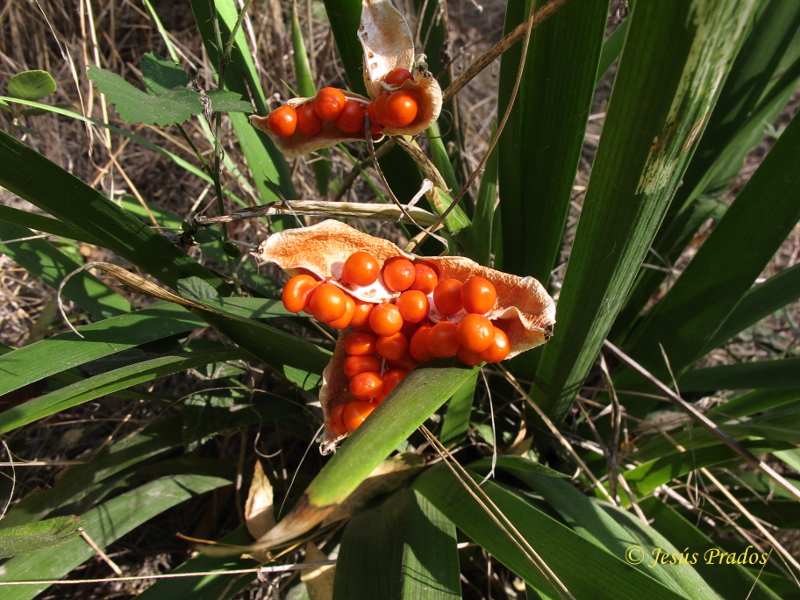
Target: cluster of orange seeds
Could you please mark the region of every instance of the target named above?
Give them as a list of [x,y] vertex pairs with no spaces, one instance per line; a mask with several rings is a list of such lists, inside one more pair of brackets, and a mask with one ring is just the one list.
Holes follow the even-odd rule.
[[364,135],[364,119],[365,113],[369,115],[372,135],[379,135],[384,127],[404,127],[412,123],[417,116],[419,108],[419,100],[412,92],[399,89],[405,81],[414,79],[412,73],[406,69],[398,68],[388,73],[383,80],[385,94],[381,93],[376,100],[370,102],[352,97],[348,98],[341,90],[331,87],[322,88],[313,99],[297,106],[284,105],[271,112],[268,117],[268,128],[277,136],[287,138],[293,136],[296,132],[309,137],[317,136],[323,129],[325,122],[333,122],[340,132],[347,135]]
[[[354,400],[335,406],[331,416],[331,427],[336,435],[352,433],[401,380],[420,363],[455,356],[463,363],[471,366],[504,360],[511,350],[507,334],[485,316],[495,305],[497,294],[491,282],[480,276],[472,276],[464,282],[454,279],[439,280],[437,272],[429,265],[402,257],[391,258],[382,265],[369,253],[358,250],[345,260],[337,286],[332,279],[321,281],[307,274],[294,275],[287,283],[283,292],[283,305],[292,313],[305,312],[334,328],[355,327],[343,342],[347,356],[342,369],[349,380],[349,391]],[[380,278],[385,288],[400,295],[383,303],[365,302],[353,297],[342,286],[354,289],[373,285]]]

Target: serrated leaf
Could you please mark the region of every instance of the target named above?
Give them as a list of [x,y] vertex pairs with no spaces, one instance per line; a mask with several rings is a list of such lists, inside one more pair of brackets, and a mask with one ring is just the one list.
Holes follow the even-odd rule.
[[41,99],[55,91],[57,87],[56,83],[47,71],[39,70],[30,70],[12,76],[8,81],[8,95],[21,99],[35,101]]
[[187,88],[177,88],[155,96],[145,93],[126,82],[118,75],[93,66],[89,66],[89,78],[96,82],[98,88],[115,107],[121,118],[128,123],[156,124],[162,126],[182,123],[191,118],[192,115],[201,113],[203,109],[199,93]]
[[257,460],[255,464],[254,472],[244,510],[245,523],[248,531],[256,540],[267,533],[276,524],[274,513],[273,501],[274,497],[273,487],[264,472],[261,462]]
[[184,88],[189,84],[191,80],[182,67],[171,60],[163,57],[156,53],[146,53],[140,63],[141,74],[147,93],[151,95],[158,95],[179,88]]
[[240,94],[223,90],[212,91],[206,92],[206,96],[211,100],[211,107],[214,112],[228,113],[233,112],[250,113],[254,112],[252,105],[248,102],[241,100],[242,96]]
[[7,528],[0,530],[0,558],[7,558],[45,548],[53,547],[66,542],[78,535],[78,530],[84,523],[73,515],[67,515],[46,520]]

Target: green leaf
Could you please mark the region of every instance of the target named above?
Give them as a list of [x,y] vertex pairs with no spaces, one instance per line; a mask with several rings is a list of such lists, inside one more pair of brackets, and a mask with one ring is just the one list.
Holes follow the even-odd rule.
[[[643,261],[683,173],[703,123],[710,112],[756,2],[749,0],[725,2],[683,0],[666,3],[639,2],[635,5],[607,113],[604,127],[559,299],[557,334],[544,348],[531,393],[532,400],[557,421],[563,419],[588,374]],[[715,68],[710,69],[700,57],[713,56]],[[504,216],[504,235],[509,222]]]
[[34,101],[39,100],[54,92],[57,87],[56,82],[47,71],[39,70],[29,70],[17,74],[11,77],[8,81],[8,95],[21,99]]
[[134,87],[115,74],[90,65],[88,72],[89,78],[95,81],[100,92],[106,94],[108,101],[114,104],[121,118],[128,123],[156,124],[163,126],[182,123],[190,119],[195,114],[200,114],[203,109],[199,93],[187,88],[176,88],[155,96],[150,95]]
[[[498,166],[497,162],[498,152],[495,148],[487,162],[481,180],[476,201],[475,209],[471,225],[467,231],[467,244],[468,256],[480,264],[486,266],[491,266],[491,256],[493,245],[492,229],[494,221],[495,205],[497,198],[497,190]],[[495,131],[494,127],[492,136],[494,139]]]
[[[10,244],[2,244],[2,240],[15,239],[34,235],[34,232],[26,228],[0,221],[0,246],[5,254],[40,279],[53,290],[57,290],[62,280],[70,273],[78,269],[81,265],[43,239],[36,239]],[[133,311],[130,303],[87,271],[81,271],[70,278],[63,289],[63,295],[94,316],[100,318],[116,316]],[[0,211],[0,219],[4,215]]]
[[[725,600],[739,600],[742,596],[742,590],[751,590],[757,578],[741,565],[722,563],[716,564],[707,562],[705,554],[708,550],[714,549],[717,545],[696,527],[654,496],[641,501],[639,505],[647,517],[652,520],[652,527],[669,539],[676,548],[688,548],[690,552],[701,555],[693,566],[707,584]],[[779,600],[778,596],[769,590],[760,580],[749,596],[749,600]]]
[[[623,555],[615,555],[599,548],[520,497],[488,480],[481,487],[517,530],[561,581],[575,598],[591,598],[597,600],[640,600],[644,597],[651,599],[677,600],[685,597],[674,592],[626,563]],[[552,586],[544,580],[540,572],[509,538],[500,532],[494,521],[475,501],[445,465],[438,465],[417,477],[413,486],[470,538],[546,597],[559,597]],[[474,475],[472,480],[481,481]]]
[[195,276],[205,279],[223,295],[229,292],[229,287],[213,273],[177,248],[156,232],[125,212],[99,192],[6,133],[0,130],[0,161],[5,166],[0,171],[0,185],[32,203],[61,221],[84,231],[102,243],[103,247],[115,252],[168,286],[174,287],[181,278]]
[[700,369],[690,370],[683,374],[678,381],[679,388],[683,391],[707,391],[740,389],[795,388],[800,387],[800,357],[780,360],[768,360]]
[[[558,255],[584,140],[608,15],[608,2],[595,0],[571,0],[532,32],[517,102],[499,142],[499,180],[504,231],[504,270],[522,276],[533,276],[546,286]],[[511,78],[502,84],[507,88],[516,77],[516,69],[501,70],[501,77]],[[514,130],[508,139],[504,139],[508,130]],[[537,1],[535,5],[539,8],[545,2]],[[501,101],[499,111],[506,110]]]
[[[231,484],[231,480],[218,477],[199,475],[175,475],[155,480],[104,503],[80,516],[85,522],[83,529],[99,548],[103,548],[153,517],[185,501],[207,492]],[[82,563],[95,555],[94,549],[82,539],[76,539],[54,548],[40,550],[33,554],[12,558],[4,564],[0,581],[33,581],[45,579],[60,579]],[[39,585],[8,587],[4,589],[4,600],[29,600],[47,588],[47,584]]]
[[[533,474],[525,474],[518,477],[544,497],[545,501],[557,511],[569,526],[586,539],[615,556],[627,556],[626,552],[635,544],[641,551],[641,562],[634,565],[638,570],[656,579],[677,593],[695,599],[717,600],[717,596],[688,562],[661,566],[655,561],[662,553],[678,557],[685,546],[678,548],[656,531],[631,514],[611,505],[587,497],[568,482]],[[690,551],[687,560],[692,557]]]
[[[516,471],[521,471],[527,473],[533,473],[549,477],[564,478],[570,476],[554,470],[542,464],[523,457],[522,456],[498,456],[496,460],[496,467],[509,471],[513,474]],[[479,471],[487,470],[492,467],[492,459],[487,457],[473,462],[468,465],[469,469]]]
[[[689,264],[661,301],[650,312],[631,337],[628,354],[657,377],[668,380],[669,374],[662,353],[661,347],[668,358],[672,371],[678,376],[699,358],[700,353],[756,279],[800,219],[800,170],[794,168],[800,158],[800,117],[794,119]],[[614,378],[617,389],[640,390],[645,385],[637,375],[625,369]],[[655,401],[642,398],[633,409],[634,414],[643,415]],[[762,200],[766,197],[771,199],[766,205]]]
[[450,600],[461,597],[455,526],[420,494],[408,487],[395,493],[378,507],[359,513],[351,519],[345,530],[337,563],[333,594],[333,600],[351,600],[357,598],[393,598],[411,600]]
[[68,515],[28,524],[0,529],[0,558],[6,558],[46,548],[54,547],[67,542],[78,536],[78,529],[85,524],[74,515]]
[[216,91],[210,91],[206,92],[206,96],[211,99],[211,107],[213,112],[230,113],[234,112],[251,114],[254,109],[250,103],[242,100],[242,96],[238,93],[222,90]]
[[449,401],[445,418],[439,438],[443,445],[448,446],[460,442],[466,435],[469,429],[470,418],[477,380],[479,372],[475,371],[474,375],[462,385]]
[[140,62],[141,76],[147,93],[154,96],[166,93],[172,90],[186,88],[191,80],[180,65],[155,53],[146,53]]
[[137,363],[88,378],[33,399],[0,413],[0,433],[5,433],[44,417],[88,401],[98,397],[170,374],[215,362],[250,358],[246,350],[236,349],[227,350],[201,351],[180,355],[162,357]]

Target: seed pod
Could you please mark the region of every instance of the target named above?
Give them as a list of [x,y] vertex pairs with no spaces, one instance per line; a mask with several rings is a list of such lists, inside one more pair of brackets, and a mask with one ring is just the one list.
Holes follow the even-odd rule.
[[[364,51],[364,79],[369,99],[345,90],[341,90],[347,100],[354,100],[366,107],[380,96],[396,88],[384,84],[383,79],[395,69],[400,68],[410,71],[414,78],[402,82],[399,89],[409,93],[416,99],[418,107],[416,116],[411,122],[399,127],[384,127],[376,138],[381,139],[383,135],[417,135],[432,125],[439,116],[442,106],[442,91],[437,81],[425,67],[422,55],[415,60],[413,41],[407,22],[388,0],[362,0],[361,24],[358,30],[358,36]],[[279,150],[287,155],[298,155],[329,147],[345,141],[364,141],[364,131],[349,133],[341,131],[333,121],[325,122],[321,131],[313,136],[307,136],[298,131],[289,136],[274,132],[269,126],[268,116],[250,116],[253,126],[269,135]],[[292,98],[285,105],[295,108],[314,102],[314,98]]]
[[[555,317],[555,306],[552,299],[540,283],[531,277],[522,278],[482,266],[465,257],[420,257],[404,252],[389,241],[368,235],[338,221],[328,220],[309,227],[286,230],[272,235],[263,242],[255,255],[260,261],[275,263],[290,274],[311,273],[317,278],[339,286],[361,300],[377,304],[390,301],[400,295],[384,286],[380,278],[370,286],[355,288],[338,282],[345,261],[356,251],[369,252],[381,264],[394,257],[404,257],[418,264],[424,264],[435,270],[439,280],[454,279],[464,282],[477,274],[491,282],[498,294],[493,309],[483,316],[505,332],[509,340],[509,358],[546,342],[552,334]],[[338,437],[330,427],[331,411],[336,405],[353,400],[342,368],[347,355],[344,348],[344,340],[355,328],[349,327],[341,331],[331,361],[324,371],[320,400],[325,416],[325,434],[321,450],[325,453],[331,451]],[[428,318],[435,323],[444,319],[432,306]],[[447,319],[457,323],[467,313],[463,310]]]

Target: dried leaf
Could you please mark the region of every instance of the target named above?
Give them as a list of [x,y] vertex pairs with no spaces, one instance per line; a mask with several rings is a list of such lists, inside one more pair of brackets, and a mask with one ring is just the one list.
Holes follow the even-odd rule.
[[[301,580],[305,583],[308,594],[309,600],[332,600],[335,571],[335,565],[325,565],[301,570],[300,576]],[[317,548],[312,542],[307,542],[304,563],[312,563],[325,561],[329,558]]]
[[245,506],[245,520],[248,531],[255,539],[259,539],[275,526],[275,521],[273,505],[273,488],[265,474],[260,461],[256,461],[253,476]]

